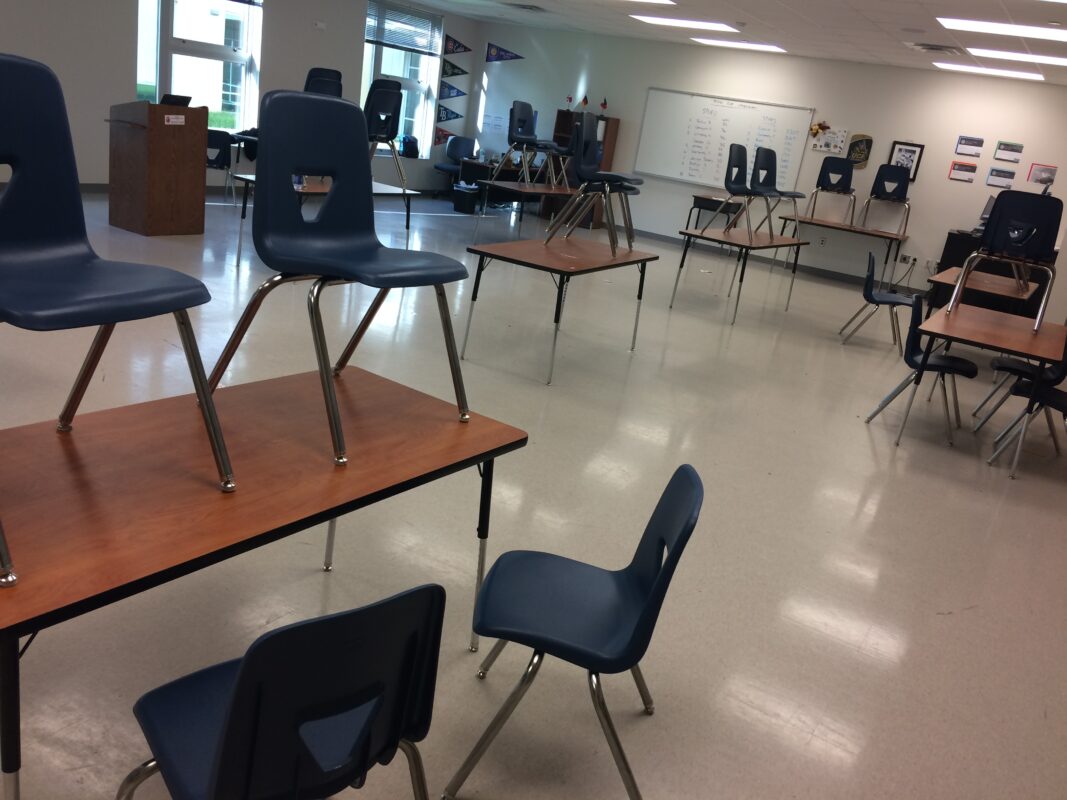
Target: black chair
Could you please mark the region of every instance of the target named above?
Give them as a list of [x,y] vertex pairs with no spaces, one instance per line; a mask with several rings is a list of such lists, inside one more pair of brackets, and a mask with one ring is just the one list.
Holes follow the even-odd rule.
[[1033,327],[1035,333],[1040,327],[1055,278],[1056,245],[1063,208],[1062,200],[1053,196],[1005,189],[996,198],[983,234],[980,247],[965,260],[945,312],[950,314],[960,300],[968,278],[976,265],[986,259],[1005,262],[1011,266],[1020,289],[1025,289],[1032,268],[1046,272],[1048,279]]
[[[751,224],[750,209],[751,204],[756,195],[750,187],[748,180],[748,163],[747,150],[743,145],[732,143],[729,148],[726,174],[724,178],[724,185],[729,197],[723,204],[728,204],[739,198],[745,198],[741,208],[728,220],[724,227],[724,231],[728,231],[736,227],[741,217],[745,217],[750,243],[753,238],[753,229]],[[713,220],[714,215],[705,225],[701,232],[705,232]]]
[[[923,354],[920,338],[922,334],[919,328],[922,322],[922,297],[916,294],[911,301],[911,318],[903,357],[906,365],[913,371],[882,400],[878,407],[864,420],[868,424],[911,384],[912,388],[895,443],[899,445],[918,387],[914,380],[921,365]],[[967,359],[941,353],[934,353],[929,356],[924,374],[934,375],[940,386],[943,404],[946,432],[949,445],[954,443],[946,389],[946,376],[950,377],[955,413],[956,428],[961,424],[955,376],[960,375],[967,378],[975,378],[978,371],[977,365]]]
[[559,180],[552,158],[559,150],[551,140],[539,140],[536,135],[534,110],[529,102],[514,100],[509,113],[508,140],[509,148],[505,153],[491,176],[491,180],[495,180],[505,165],[511,163],[512,153],[520,154],[519,172],[523,182],[532,183],[529,167],[539,152],[545,154],[549,170],[549,182],[555,186]]
[[[434,285],[461,421],[467,422],[469,414],[444,285],[468,277],[464,264],[438,254],[382,247],[375,232],[370,160],[364,149],[351,147],[353,142],[366,141],[367,131],[362,111],[350,101],[304,92],[276,91],[265,94],[260,106],[260,135],[256,177],[257,199],[253,214],[253,236],[258,255],[275,274],[256,290],[207,381],[214,391],[265,297],[278,286],[291,281],[314,280],[308,296],[308,309],[336,462],[344,465],[347,456],[333,382],[340,375],[391,289]],[[380,289],[335,366],[331,368],[319,306],[321,293],[328,284],[357,282]],[[330,187],[314,220],[305,221],[293,182],[293,175],[319,175],[331,177]]]
[[[1017,382],[1027,380],[1032,380],[1043,375],[1045,381],[1053,380],[1055,366],[1041,370],[1039,365],[1013,357],[997,356],[990,360],[990,366],[995,375],[1001,375],[987,394],[972,410],[972,417],[976,417],[983,408],[1000,392],[1003,392],[992,407],[976,424],[974,428],[975,433],[981,430],[1012,395]],[[1014,378],[1016,382],[1010,386],[1006,385]]]
[[400,127],[403,98],[400,81],[388,79],[375,79],[369,88],[364,107],[370,145],[369,154],[373,158],[380,144],[385,144],[389,147],[402,189],[406,190],[406,175],[399,157],[396,142]]
[[870,195],[865,202],[859,227],[866,228],[870,208],[873,201],[902,205],[904,210],[896,232],[902,236],[906,235],[907,228],[910,215],[910,203],[907,195],[910,179],[910,172],[908,167],[888,164],[879,165],[871,190]]
[[867,270],[862,292],[864,304],[842,327],[839,331],[839,336],[866,310],[873,306],[869,312],[842,340],[842,344],[846,344],[859,329],[877,313],[879,307],[885,306],[889,309],[891,329],[894,343],[898,346],[898,353],[903,357],[903,343],[898,320],[896,314],[896,308],[900,306],[910,306],[912,302],[912,296],[888,291],[879,291],[875,289],[875,259],[873,253],[869,252]]
[[849,225],[854,225],[855,201],[855,190],[852,184],[854,169],[853,162],[847,158],[835,156],[826,156],[821,165],[815,188],[810,196],[809,204],[804,216],[814,219],[819,193],[826,193],[848,197],[848,203],[843,221],[847,220]]
[[304,90],[338,97],[342,97],[342,74],[339,70],[328,68],[314,67],[309,70],[305,81]]
[[449,161],[435,164],[434,169],[449,176],[450,183],[454,184],[459,180],[460,170],[463,159],[474,158],[476,144],[473,138],[458,136],[450,136],[446,142],[444,155]]
[[55,74],[43,64],[16,56],[0,54],[0,162],[12,167],[8,185],[0,195],[0,320],[26,330],[50,331],[99,326],[94,339],[58,421],[58,431],[68,432],[116,323],[174,314],[211,445],[223,491],[232,491],[235,486],[226,448],[213,404],[187,309],[209,302],[211,296],[202,282],[177,271],[157,266],[112,261],[98,258],[87,237],[74,152],[61,86]]
[[639,666],[651,640],[662,603],[681,556],[697,522],[703,499],[703,487],[697,472],[687,464],[676,469],[649,521],[629,565],[620,570],[608,570],[548,553],[515,550],[501,556],[486,577],[477,600],[474,627],[479,634],[500,639],[479,667],[478,676],[483,679],[509,640],[534,650],[523,676],[444,791],[443,797],[452,800],[529,688],[547,654],[587,670],[593,705],[630,799],[638,800],[641,796],[606,705],[601,686],[601,675],[631,671],[647,715],[655,708]]
[[557,215],[547,230],[545,243],[550,242],[563,227],[567,228],[565,238],[569,238],[577,226],[587,214],[593,211],[598,202],[602,203],[612,255],[617,252],[618,240],[611,197],[618,196],[629,250],[633,248],[634,232],[629,197],[640,193],[638,187],[644,179],[628,174],[600,171],[601,151],[596,137],[598,118],[588,111],[576,115],[571,144],[574,154],[572,163],[576,177],[580,183],[579,188]]
[[427,736],[431,721],[445,599],[444,588],[428,584],[362,608],[292,624],[259,636],[243,657],[203,669],[148,692],[133,707],[153,757],[130,773],[119,788],[116,800],[129,800],[142,782],[159,771],[173,800],[221,800],[225,798],[326,798],[354,785],[360,787],[374,764],[390,764],[398,749],[406,755],[415,799],[426,800],[428,793],[418,743]]
[[[795,236],[799,236],[800,219],[797,200],[806,198],[802,192],[777,189],[777,156],[773,149],[758,146],[756,150],[750,189],[755,196],[763,197],[767,208],[766,224],[773,238],[773,223],[772,214],[782,200],[790,200],[792,204]],[[762,222],[755,229],[762,227]],[[774,204],[769,204],[773,198]]]
[[233,136],[226,130],[209,129],[207,133],[207,153],[206,165],[208,169],[222,170],[225,174],[224,194],[228,188],[232,197],[232,203],[236,206],[236,195],[232,172],[232,159],[231,148],[235,142]]

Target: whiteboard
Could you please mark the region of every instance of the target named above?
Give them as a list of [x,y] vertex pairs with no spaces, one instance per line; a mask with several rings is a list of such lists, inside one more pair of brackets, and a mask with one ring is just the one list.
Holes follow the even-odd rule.
[[637,172],[684,182],[723,188],[730,145],[735,143],[746,146],[748,157],[748,173],[751,177],[756,147],[769,147],[777,152],[778,188],[795,190],[814,109],[655,88],[649,88],[635,166]]

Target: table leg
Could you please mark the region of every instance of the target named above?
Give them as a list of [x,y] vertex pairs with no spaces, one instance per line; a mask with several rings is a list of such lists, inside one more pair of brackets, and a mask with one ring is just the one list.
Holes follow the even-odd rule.
[[478,234],[480,227],[482,221],[486,215],[486,211],[488,203],[488,184],[482,184],[481,212],[476,216],[476,224],[472,242],[477,243],[478,239]]
[[[493,476],[494,460],[490,459],[481,464],[481,488],[477,529],[477,536],[479,544],[474,600],[476,605],[483,581],[485,569],[487,542],[489,530]],[[479,638],[472,628],[469,652],[478,652]]]
[[681,275],[688,251],[692,243],[692,237],[685,237],[683,247],[683,249],[670,302],[668,307],[672,309]]
[[246,218],[247,208],[251,183],[250,181],[244,181],[242,206],[241,217],[242,222]]
[[641,307],[647,262],[641,262],[639,265],[639,283],[637,295],[637,305],[635,315],[635,320],[630,351],[633,352],[636,346],[636,340]]
[[554,362],[558,337],[561,316],[565,299],[567,286],[569,282],[569,276],[564,275],[560,275],[557,290],[557,297],[554,318],[554,331],[550,359],[550,363],[548,377],[546,384],[551,385],[554,368]]
[[928,337],[928,341],[919,366],[915,374],[914,382],[896,440],[894,445],[899,446],[905,426],[922,378],[927,366],[929,358],[934,348],[934,337]]
[[732,296],[732,289],[737,276],[738,269],[740,265],[742,255],[742,251],[739,247],[735,259],[735,268],[731,275],[731,279],[728,290],[728,298]]
[[337,518],[335,517],[330,519],[328,523],[327,536],[324,556],[323,567],[323,572],[331,572],[333,565],[333,558],[336,530]]
[[19,644],[17,636],[8,635],[0,639],[0,765],[3,775],[3,800],[18,800],[20,796],[19,783],[19,773],[21,765],[19,662]]
[[789,289],[787,296],[787,301],[785,307],[785,311],[788,312],[790,305],[792,292],[794,286],[800,250],[800,246],[796,246],[794,249],[794,258],[792,267],[792,271]]
[[474,305],[477,299],[482,274],[489,260],[486,256],[480,256],[476,273],[475,280],[472,292],[470,305],[461,355],[460,358],[464,360],[474,311]]
[[741,246],[740,251],[742,255],[741,259],[740,270],[738,281],[738,293],[735,299],[735,306],[731,322],[731,326],[735,323],[746,269],[749,253],[749,249]]

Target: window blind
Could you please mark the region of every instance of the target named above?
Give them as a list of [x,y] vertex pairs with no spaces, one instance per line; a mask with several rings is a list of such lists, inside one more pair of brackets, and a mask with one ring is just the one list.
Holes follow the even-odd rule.
[[366,42],[395,48],[411,52],[435,56],[440,56],[443,36],[443,17],[393,3],[379,0],[369,0],[365,34]]

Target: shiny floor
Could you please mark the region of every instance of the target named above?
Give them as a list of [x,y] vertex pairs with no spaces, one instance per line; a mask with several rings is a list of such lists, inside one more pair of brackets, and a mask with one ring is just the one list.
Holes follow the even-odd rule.
[[[646,718],[629,675],[607,677],[607,700],[645,798],[1062,798],[1067,796],[1067,525],[1067,458],[1056,458],[1044,425],[1033,428],[1018,480],[984,463],[998,424],[973,436],[965,417],[990,384],[989,370],[959,387],[965,422],[952,449],[945,444],[939,398],[918,400],[899,449],[893,446],[904,398],[867,427],[862,419],[906,372],[891,343],[884,311],[844,347],[835,332],[860,303],[857,287],[801,274],[786,314],[787,271],[752,263],[735,327],[727,292],[733,260],[706,249],[692,255],[672,311],[667,308],[679,254],[675,245],[638,240],[663,258],[650,266],[635,353],[629,352],[638,275],[632,267],[576,278],[568,293],[552,386],[546,386],[554,292],[548,275],[501,264],[486,271],[463,368],[473,409],[528,430],[529,446],[497,461],[489,557],[511,548],[545,549],[610,567],[626,564],[654,501],[676,464],[690,461],[704,477],[706,498],[702,517],[669,593],[643,669],[658,710]],[[432,795],[438,794],[521,673],[529,653],[509,647],[485,682],[474,679],[478,657],[467,652],[479,481],[470,470],[342,518],[333,574],[320,571],[325,528],[317,528],[43,632],[23,659],[24,798],[104,799],[148,752],[129,708],[145,690],[202,666],[239,655],[258,634],[285,623],[362,604],[422,582],[439,581],[449,597],[433,728],[422,746]],[[460,794],[472,798],[624,798],[579,669],[551,661]],[[210,366],[255,286],[271,273],[255,258],[249,225],[238,248],[238,209],[209,205],[205,236],[145,238],[106,226],[106,200],[91,194],[86,201],[91,240],[106,257],[171,265],[205,280],[214,300],[192,314],[205,362]],[[432,290],[409,290],[390,297],[357,355],[356,364],[447,399],[452,392]],[[91,339],[88,330],[40,335],[3,326],[0,425],[12,426],[55,416]],[[82,408],[90,410],[189,392],[188,375],[170,318],[119,326]],[[224,382],[241,382],[313,369],[302,286],[272,294]],[[381,202],[377,225],[384,242],[441,251],[466,260],[476,221],[441,202],[419,198],[408,237],[398,203]],[[352,286],[329,290],[324,310],[331,347],[339,348],[373,293]],[[403,758],[371,772],[366,787],[345,797],[409,797]],[[512,219],[502,211],[479,227],[480,241],[513,237]],[[472,281],[448,288],[461,343]],[[158,776],[137,793],[146,800],[168,796]],[[321,460],[307,470],[332,470],[325,418]],[[535,220],[527,214],[524,236],[537,236]],[[990,354],[960,349],[985,365]]]

